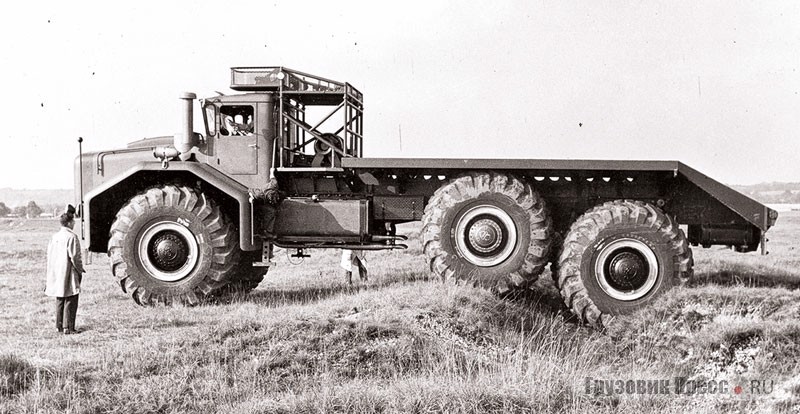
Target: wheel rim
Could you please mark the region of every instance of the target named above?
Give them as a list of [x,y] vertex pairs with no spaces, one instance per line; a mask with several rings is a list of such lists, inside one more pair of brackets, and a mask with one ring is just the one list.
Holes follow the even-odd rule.
[[472,208],[461,216],[456,226],[455,241],[458,252],[472,264],[483,267],[490,267],[503,262],[512,254],[517,242],[517,229],[510,215],[498,207],[490,205],[480,205]]
[[595,264],[595,273],[597,282],[603,291],[611,297],[618,300],[627,301],[639,299],[643,297],[652,290],[656,282],[658,274],[658,261],[652,249],[644,243],[635,239],[626,238],[615,240],[601,248]]
[[177,223],[165,221],[152,224],[143,232],[139,244],[139,260],[148,273],[160,281],[173,282],[183,279],[193,270],[198,261],[198,244],[194,236],[189,229]]

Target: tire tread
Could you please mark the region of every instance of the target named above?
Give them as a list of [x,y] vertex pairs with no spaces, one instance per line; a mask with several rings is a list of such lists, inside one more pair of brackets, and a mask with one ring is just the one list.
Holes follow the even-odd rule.
[[[220,209],[202,193],[198,195],[195,191],[185,186],[167,185],[147,189],[141,194],[134,196],[124,207],[119,210],[111,227],[108,249],[112,273],[118,281],[122,291],[130,295],[137,304],[144,306],[152,306],[158,304],[170,305],[177,302],[189,305],[196,305],[205,297],[224,287],[233,275],[233,270],[236,266],[239,252],[234,227],[226,223],[225,218]],[[174,207],[191,212],[200,220],[211,235],[211,239],[205,241],[212,248],[212,265],[206,275],[189,289],[176,294],[155,294],[139,284],[128,272],[128,266],[123,257],[124,240],[129,234],[131,225],[137,217],[147,211],[165,206]]]
[[567,307],[584,322],[597,328],[602,328],[613,316],[603,312],[593,303],[581,278],[581,264],[584,253],[589,253],[588,248],[602,230],[613,224],[629,224],[644,225],[657,232],[664,243],[671,246],[673,262],[677,264],[672,280],[679,285],[691,279],[693,262],[691,250],[684,234],[671,218],[655,206],[641,201],[625,200],[615,200],[596,206],[585,213],[574,222],[564,240],[558,263],[557,285]]
[[493,192],[505,195],[511,199],[528,214],[531,226],[531,241],[521,266],[505,278],[499,278],[494,287],[499,291],[508,290],[507,286],[518,287],[529,287],[543,271],[549,260],[550,256],[552,225],[544,200],[526,183],[514,177],[496,173],[472,173],[454,179],[434,192],[424,210],[421,233],[423,249],[431,272],[445,280],[465,281],[470,276],[462,273],[452,265],[448,265],[448,254],[442,247],[441,242],[445,213],[460,202],[473,199],[484,193]]

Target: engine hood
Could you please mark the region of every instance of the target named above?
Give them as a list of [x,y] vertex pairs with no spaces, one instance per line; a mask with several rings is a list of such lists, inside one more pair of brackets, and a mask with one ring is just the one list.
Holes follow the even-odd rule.
[[127,148],[144,148],[149,147],[168,146],[172,146],[174,137],[172,136],[161,136],[157,137],[145,138],[135,141],[133,141],[127,144]]

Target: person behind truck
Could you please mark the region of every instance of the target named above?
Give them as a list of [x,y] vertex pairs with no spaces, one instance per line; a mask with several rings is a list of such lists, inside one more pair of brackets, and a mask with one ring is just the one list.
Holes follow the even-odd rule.
[[341,267],[345,270],[345,279],[348,284],[352,285],[352,276],[353,272],[357,267],[359,274],[359,278],[363,281],[368,281],[368,272],[366,266],[366,258],[363,250],[358,250],[342,249]]
[[75,323],[82,278],[82,274],[86,272],[82,264],[80,240],[77,235],[71,231],[74,226],[74,208],[69,206],[66,213],[62,214],[59,219],[61,226],[60,230],[52,236],[48,246],[47,255],[46,280],[45,295],[56,298],[56,330],[65,334],[79,333],[75,327]]

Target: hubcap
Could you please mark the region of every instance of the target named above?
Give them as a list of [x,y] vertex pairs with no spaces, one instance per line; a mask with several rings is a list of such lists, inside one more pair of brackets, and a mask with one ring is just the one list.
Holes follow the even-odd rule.
[[474,265],[485,267],[493,266],[503,262],[512,254],[517,242],[517,230],[512,218],[504,210],[492,205],[482,205],[473,207],[460,217],[455,228],[455,243],[458,253]]
[[173,231],[169,230],[165,230],[159,234],[149,243],[148,250],[148,254],[150,259],[158,269],[169,272],[178,270],[187,262],[189,252],[187,244],[180,235]]
[[476,250],[481,253],[490,253],[495,249],[503,242],[502,229],[498,223],[488,218],[484,218],[477,221],[470,226],[468,235],[470,245]]
[[175,222],[164,221],[150,225],[142,234],[139,244],[139,259],[143,267],[155,278],[167,282],[172,282],[180,280],[187,276],[194,268],[198,260],[198,245],[196,239],[189,229]]
[[658,261],[652,249],[640,240],[626,238],[615,240],[601,248],[595,264],[595,273],[597,282],[603,291],[614,299],[629,301],[639,299],[651,291],[655,284],[658,273]]

